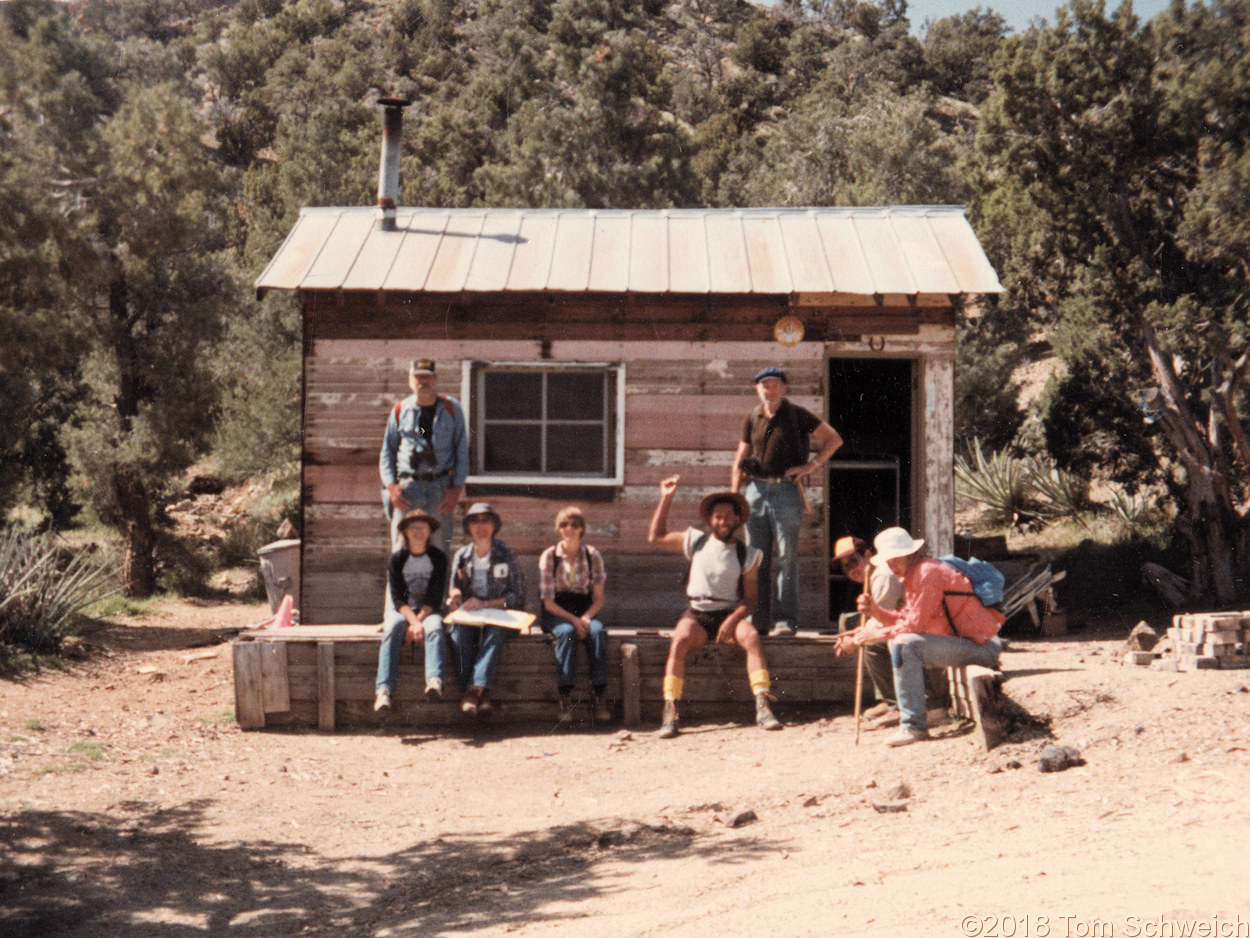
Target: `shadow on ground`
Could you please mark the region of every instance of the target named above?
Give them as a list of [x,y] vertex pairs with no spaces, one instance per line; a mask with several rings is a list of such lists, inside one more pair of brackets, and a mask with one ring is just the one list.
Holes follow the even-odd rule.
[[200,802],[173,809],[131,803],[105,814],[27,810],[0,820],[0,933],[9,938],[84,938],[98,936],[241,936],[446,935],[489,923],[494,926],[577,919],[576,903],[626,888],[618,879],[621,864],[640,864],[659,859],[747,860],[785,847],[757,837],[735,839],[728,854],[724,835],[703,835],[683,826],[614,819],[551,828],[504,837],[493,834],[441,837],[388,855],[329,860],[302,844],[261,841],[233,844],[210,843],[196,835],[209,803]]

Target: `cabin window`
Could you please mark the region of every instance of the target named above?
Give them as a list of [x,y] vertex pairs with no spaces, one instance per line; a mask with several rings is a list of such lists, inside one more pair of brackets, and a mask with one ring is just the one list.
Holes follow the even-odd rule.
[[619,484],[623,477],[623,444],[619,419],[622,408],[623,378],[619,364],[520,363],[516,364],[478,364],[472,367],[471,399],[474,475],[481,481],[535,484]]

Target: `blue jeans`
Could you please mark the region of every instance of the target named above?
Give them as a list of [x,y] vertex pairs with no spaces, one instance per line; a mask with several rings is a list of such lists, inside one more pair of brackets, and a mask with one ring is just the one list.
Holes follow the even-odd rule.
[[932,635],[907,633],[890,640],[889,645],[901,725],[914,730],[927,730],[927,719],[924,674],[924,668],[941,668],[977,665],[997,669],[1002,648],[999,639],[993,638],[980,646],[972,640],[952,635]]
[[489,689],[492,685],[502,648],[511,630],[497,626],[472,626],[458,625],[451,628],[450,637],[454,653],[458,684],[462,692],[470,685]]
[[[431,541],[450,557],[450,540],[453,528],[453,514],[440,514],[439,509],[451,480],[447,475],[427,482],[409,478],[404,484],[402,491],[404,496],[410,503],[409,511],[418,508],[439,518],[440,526]],[[404,514],[396,510],[390,501],[389,493],[383,488],[382,495],[385,512],[391,523],[392,552],[402,546],[396,527]]]
[[[377,690],[394,691],[401,657],[408,626],[402,615],[395,614],[387,623],[385,633],[380,646],[376,685]],[[437,613],[430,613],[423,621],[425,633],[424,644],[425,679],[441,678],[444,664],[447,638],[442,619]]]
[[802,498],[798,484],[790,482],[770,483],[752,479],[744,491],[752,512],[745,525],[746,544],[763,551],[758,574],[758,599],[752,622],[761,635],[769,632],[773,624],[792,629],[797,627],[798,597],[799,537],[803,514]]
[[[555,655],[557,663],[557,683],[560,694],[567,693],[576,683],[576,650],[578,642],[574,626],[565,620],[544,610],[541,616],[542,630],[553,635]],[[591,687],[599,693],[608,684],[607,665],[607,630],[600,620],[592,619],[588,635],[581,642],[585,648],[590,669]]]

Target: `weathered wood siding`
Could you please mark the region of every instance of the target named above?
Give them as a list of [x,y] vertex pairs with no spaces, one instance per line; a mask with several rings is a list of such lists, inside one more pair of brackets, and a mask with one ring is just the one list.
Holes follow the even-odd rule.
[[[407,362],[417,356],[437,359],[441,391],[466,402],[462,379],[471,361],[624,363],[624,483],[591,498],[524,488],[486,495],[505,520],[501,537],[516,550],[526,569],[532,611],[537,611],[537,556],[555,540],[554,513],[570,502],[581,506],[589,522],[588,541],[603,550],[609,572],[604,620],[612,627],[656,627],[673,621],[684,603],[680,588],[683,560],[646,545],[646,531],[662,477],[677,472],[683,478],[669,523],[672,529],[698,523],[696,505],[705,493],[728,486],[731,459],[746,414],[756,402],[750,378],[765,364],[782,363],[791,376],[790,398],[837,424],[836,415],[826,415],[827,357],[862,353],[935,361],[934,394],[942,397],[954,348],[949,309],[892,309],[800,310],[810,340],[788,349],[771,340],[772,323],[788,311],[783,303],[755,297],[714,304],[704,299],[641,306],[639,298],[488,298],[474,303],[459,297],[439,301],[423,295],[403,304],[387,298],[306,294],[304,523],[301,609],[304,623],[362,623],[380,620],[388,540],[377,466],[385,419],[392,404],[408,394]],[[808,487],[812,508],[803,524],[800,628],[823,627],[827,621],[825,586],[827,546],[821,486]],[[941,538],[943,502],[950,499],[950,453],[940,453],[946,428],[919,447],[938,473],[916,472],[915,517],[925,519],[924,536]],[[950,403],[938,400],[928,412],[949,418]],[[850,329],[869,331],[877,335],[872,348]],[[461,509],[483,492],[471,484]],[[464,541],[457,521],[452,547]]]

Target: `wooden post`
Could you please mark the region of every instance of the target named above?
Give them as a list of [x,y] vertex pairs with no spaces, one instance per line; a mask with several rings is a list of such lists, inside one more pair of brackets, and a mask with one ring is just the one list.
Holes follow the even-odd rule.
[[317,646],[317,691],[319,728],[323,731],[334,731],[335,727],[335,646],[333,641],[318,641]]
[[262,684],[262,653],[261,644],[254,642],[235,642],[233,646],[233,657],[235,692],[235,709],[236,719],[241,729],[256,729],[263,728],[265,724]]
[[632,727],[641,724],[641,692],[640,669],[637,645],[630,643],[621,644],[621,679],[623,706],[623,724]]
[[264,642],[258,643],[261,650],[261,691],[263,711],[267,713],[288,712],[290,707],[287,646],[286,642]]

